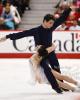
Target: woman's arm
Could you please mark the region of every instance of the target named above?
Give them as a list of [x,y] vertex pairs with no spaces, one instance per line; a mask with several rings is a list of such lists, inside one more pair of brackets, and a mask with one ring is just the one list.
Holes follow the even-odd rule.
[[51,46],[45,49],[49,52],[47,53],[50,53],[56,49],[56,46],[53,42],[52,46]]
[[35,75],[36,82],[37,80],[40,84],[41,82],[41,75],[38,68],[39,68],[39,63],[40,65],[39,61],[40,63],[40,57],[39,59],[37,52],[35,55],[34,53],[30,59],[32,64],[32,65]]

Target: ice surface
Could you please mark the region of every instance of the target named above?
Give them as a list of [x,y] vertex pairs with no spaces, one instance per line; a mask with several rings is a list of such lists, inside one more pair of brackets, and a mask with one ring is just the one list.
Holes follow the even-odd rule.
[[[29,83],[32,78],[30,74],[29,62],[28,59],[0,59],[0,100],[78,100],[74,98],[78,95],[80,95],[79,93],[69,93],[71,92],[62,94],[61,95],[57,94],[56,93],[54,90],[52,90],[51,86],[46,84],[41,84],[35,83],[37,84],[31,84]],[[62,59],[59,60],[60,62],[62,73],[73,76],[74,77],[79,80],[80,78],[80,62],[79,60],[60,60]],[[69,63],[67,62],[69,61]]]

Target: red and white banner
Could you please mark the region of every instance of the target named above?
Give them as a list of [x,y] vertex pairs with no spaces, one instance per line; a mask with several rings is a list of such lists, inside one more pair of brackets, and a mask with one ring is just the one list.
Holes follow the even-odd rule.
[[[80,31],[57,31],[53,32],[53,39],[52,43],[53,41],[57,47],[55,51],[56,52],[58,57],[61,58],[78,58],[79,60],[80,56]],[[0,43],[0,58],[26,58],[31,56],[33,52],[34,53],[35,51],[34,50],[35,46],[34,39],[33,37],[24,37],[26,38],[22,38],[17,40],[11,41],[9,38],[7,41]],[[4,36],[11,33],[16,33],[19,31],[0,31],[0,37]]]
[[56,52],[61,53],[80,53],[80,31],[56,31],[54,32],[53,33],[53,43],[54,41],[57,45]]

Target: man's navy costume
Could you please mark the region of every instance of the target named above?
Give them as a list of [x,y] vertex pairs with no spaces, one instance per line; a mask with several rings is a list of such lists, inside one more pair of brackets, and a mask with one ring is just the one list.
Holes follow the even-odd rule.
[[[11,38],[9,39],[14,40],[29,36],[34,36],[35,44],[36,45],[43,45],[47,47],[51,46],[52,44],[52,32],[60,25],[64,22],[66,21],[67,17],[68,17],[70,12],[71,12],[71,8],[69,8],[65,10],[62,14],[60,18],[56,20],[51,28],[44,28],[42,25],[32,29],[23,31],[24,32],[15,33],[7,35],[6,38]],[[40,62],[42,63],[40,63],[44,70],[44,72],[46,76],[52,87],[56,92],[61,93],[61,89],[60,89],[56,80],[52,73],[50,67],[49,69],[48,63],[48,61],[51,66],[53,70],[54,69],[59,72],[60,72],[60,68],[59,65],[58,60],[54,51],[50,53],[47,57],[47,58],[44,59]]]

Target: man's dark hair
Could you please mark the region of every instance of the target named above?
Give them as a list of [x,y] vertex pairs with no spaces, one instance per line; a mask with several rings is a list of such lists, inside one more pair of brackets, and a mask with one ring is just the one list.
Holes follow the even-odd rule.
[[51,14],[46,14],[44,17],[43,22],[46,21],[47,21],[47,22],[51,20],[55,21],[55,19],[53,15]]

